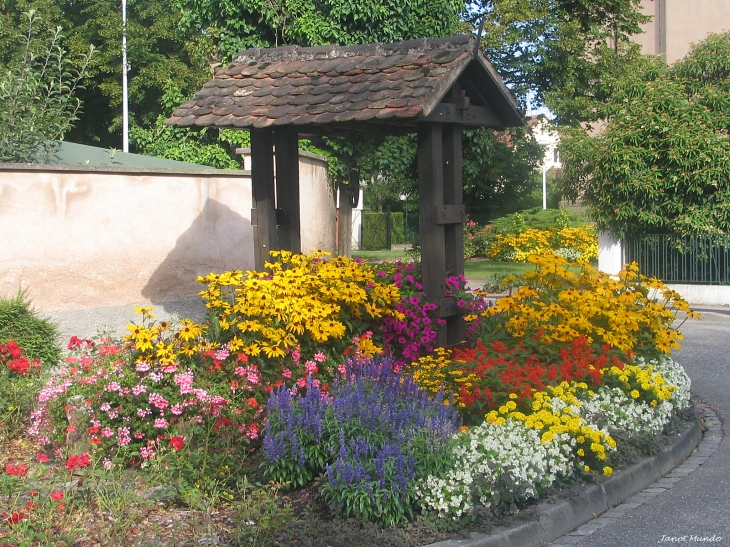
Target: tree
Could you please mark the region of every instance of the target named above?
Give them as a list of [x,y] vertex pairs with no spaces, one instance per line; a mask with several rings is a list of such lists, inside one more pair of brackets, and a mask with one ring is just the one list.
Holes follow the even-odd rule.
[[605,77],[622,70],[627,58],[636,58],[640,49],[630,41],[630,36],[641,32],[640,24],[650,19],[640,12],[640,0],[476,0],[466,17],[475,27],[482,18],[484,29],[482,43],[486,54],[510,87],[524,102],[530,93],[539,104],[545,102],[564,121],[572,121],[591,113],[591,107],[583,101],[601,100],[610,94],[610,87],[605,86]]
[[70,60],[62,44],[63,35],[60,27],[48,32],[45,38],[39,36],[36,30],[37,18],[33,10],[26,14],[26,33],[20,45],[18,56],[9,50],[10,63],[0,80],[0,162],[20,162],[47,161],[57,147],[57,141],[62,139],[78,118],[81,106],[77,93],[82,87],[80,83],[94,52],[93,47],[76,62]]
[[317,46],[335,43],[341,45],[380,42],[393,42],[415,38],[448,36],[456,31],[464,5],[462,0],[363,0],[356,2],[349,0],[176,0],[183,13],[183,28],[201,31],[216,37],[219,49],[224,59],[229,60],[239,51],[252,47],[275,47],[285,45]]
[[164,109],[152,126],[146,128],[137,126],[130,128],[130,143],[142,154],[214,167],[220,169],[240,169],[240,159],[235,153],[236,148],[251,145],[248,131],[226,129],[222,130],[208,127],[198,131],[193,131],[188,128],[179,128],[165,125],[165,121],[176,107],[185,102],[186,98],[172,81],[167,83],[160,103]]
[[599,228],[621,236],[654,233],[703,234],[730,234],[730,54],[730,33],[713,36],[694,47],[684,59],[671,67],[665,66],[661,59],[646,59],[638,72],[617,82],[613,97],[603,107],[607,122],[604,130],[594,137],[583,127],[574,127],[563,133],[564,193],[572,197],[581,197]]
[[[71,57],[85,53],[89,44],[95,44],[97,52],[82,82],[84,87],[77,95],[85,107],[78,124],[67,135],[67,139],[76,142],[107,147],[119,147],[121,143],[122,75],[121,49],[122,35],[121,5],[119,0],[63,0],[59,2],[48,0],[0,0],[0,8],[5,16],[0,27],[0,63],[8,63],[19,29],[23,27],[20,13],[36,7],[43,19],[40,23],[52,29],[62,25],[66,38],[65,43]],[[196,31],[182,32],[179,27],[182,14],[172,3],[149,0],[127,0],[127,41],[129,72],[130,127],[152,125],[162,112],[161,101],[166,84],[173,82],[186,97],[198,90],[212,75],[211,62],[215,56],[213,37]]]
[[463,160],[464,202],[469,213],[481,213],[493,218],[539,205],[541,201],[540,197],[535,198],[541,184],[538,170],[545,152],[535,138],[530,127],[526,126],[499,133],[484,129],[464,130]]

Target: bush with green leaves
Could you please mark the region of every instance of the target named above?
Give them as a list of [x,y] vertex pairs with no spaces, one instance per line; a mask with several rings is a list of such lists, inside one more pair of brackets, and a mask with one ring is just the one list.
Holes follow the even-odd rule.
[[79,90],[94,52],[93,46],[75,62],[68,58],[62,43],[63,39],[62,28],[58,27],[46,38],[38,37],[36,30],[37,17],[34,9],[27,13],[27,30],[19,47],[19,58],[0,76],[0,162],[13,162],[22,163],[47,162],[57,148],[57,143],[72,126],[79,113],[81,104],[75,93]]
[[16,295],[9,297],[0,297],[0,343],[6,343],[13,340],[24,349],[24,353],[30,360],[40,360],[43,367],[51,367],[57,364],[62,356],[58,340],[57,326],[50,320],[41,316],[32,306],[27,290],[20,290]]
[[644,63],[615,83],[610,102],[598,112],[605,122],[597,135],[586,124],[565,128],[561,132],[561,152],[564,165],[561,190],[566,197],[582,200],[600,230],[609,231],[618,236],[650,234],[729,234],[730,227],[730,141],[727,137],[730,122],[730,33],[712,35],[692,48],[686,57],[669,67],[662,59],[647,58]]

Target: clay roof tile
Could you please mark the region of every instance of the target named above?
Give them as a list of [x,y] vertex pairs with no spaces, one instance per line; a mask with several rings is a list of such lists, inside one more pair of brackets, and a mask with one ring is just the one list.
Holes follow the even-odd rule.
[[189,101],[180,106],[166,122],[175,126],[207,125],[247,128],[291,124],[315,124],[334,131],[339,123],[366,121],[370,126],[385,130],[402,130],[405,125],[413,130],[418,119],[429,114],[439,102],[450,100],[449,89],[461,78],[466,78],[472,104],[492,107],[504,126],[522,124],[522,117],[512,96],[481,52],[474,53],[476,44],[473,36],[457,36],[441,39],[419,39],[389,44],[371,44],[347,46],[252,48],[239,53],[230,65],[216,70],[216,75]]

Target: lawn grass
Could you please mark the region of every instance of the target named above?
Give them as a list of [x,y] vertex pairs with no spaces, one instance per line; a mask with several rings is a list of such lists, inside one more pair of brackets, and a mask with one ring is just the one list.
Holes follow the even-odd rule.
[[409,258],[405,250],[397,249],[391,250],[387,250],[376,250],[372,251],[368,250],[352,250],[352,258],[358,258],[368,262],[375,263],[385,261],[407,260]]
[[[495,282],[504,277],[511,275],[520,275],[535,269],[534,265],[527,263],[519,263],[499,261],[484,259],[473,260],[466,261],[464,265],[464,272],[467,279],[471,279],[486,280],[491,282]],[[385,250],[371,251],[357,250],[352,252],[352,257],[361,259],[370,263],[378,263],[384,261],[409,260],[409,257],[404,250]]]

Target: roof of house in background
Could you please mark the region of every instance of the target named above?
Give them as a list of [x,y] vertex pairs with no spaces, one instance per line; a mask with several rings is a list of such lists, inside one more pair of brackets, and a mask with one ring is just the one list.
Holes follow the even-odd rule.
[[212,167],[150,156],[123,152],[116,150],[102,148],[62,141],[59,148],[46,164],[55,165],[80,165],[114,167],[112,166],[127,167],[165,168],[190,169],[211,169]]
[[392,133],[414,131],[417,123],[435,112],[456,82],[469,100],[460,104],[472,105],[480,109],[479,123],[474,119],[472,125],[486,125],[498,128],[522,125],[525,119],[514,98],[490,63],[479,49],[476,39],[470,35],[438,39],[421,39],[395,43],[345,46],[257,48],[240,52],[228,67],[218,69],[215,76],[190,100],[180,106],[166,122],[178,126],[206,126],[248,128],[261,128],[280,125],[317,126],[326,134],[365,128]]

